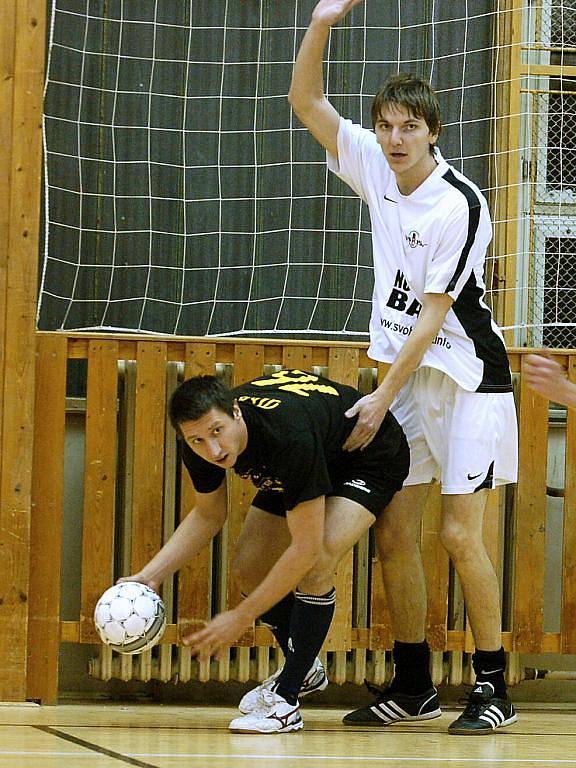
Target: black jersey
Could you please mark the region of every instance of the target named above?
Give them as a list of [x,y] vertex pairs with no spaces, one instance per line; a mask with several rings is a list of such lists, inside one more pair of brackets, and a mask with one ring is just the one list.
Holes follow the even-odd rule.
[[[239,386],[231,391],[239,404],[248,432],[247,447],[235,462],[234,473],[249,478],[259,490],[272,490],[283,494],[285,509],[291,509],[300,503],[331,493],[333,485],[342,470],[359,452],[344,452],[342,447],[356,423],[356,418],[347,418],[344,414],[362,395],[355,389],[314,374],[297,370],[284,370]],[[218,489],[225,475],[225,470],[203,459],[184,443],[183,459],[197,491],[206,493]],[[389,473],[405,436],[392,414],[388,413],[374,441],[382,458],[382,470]]]

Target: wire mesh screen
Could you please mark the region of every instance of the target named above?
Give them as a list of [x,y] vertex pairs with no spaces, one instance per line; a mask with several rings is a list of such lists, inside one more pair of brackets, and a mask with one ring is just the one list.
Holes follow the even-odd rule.
[[576,347],[576,77],[567,74],[565,68],[576,64],[576,2],[561,2],[543,3],[533,11],[537,25],[536,44],[530,55],[529,65],[547,65],[548,74],[537,72],[526,79],[526,102],[529,116],[531,143],[526,155],[530,158],[531,170],[527,199],[529,216],[528,223],[530,278],[526,287],[529,297],[526,321],[529,331],[525,337],[527,343],[538,346]]
[[[225,0],[174,3],[167,0],[53,0],[45,106],[46,232],[38,322],[42,329],[106,328],[195,335],[256,334],[366,336],[372,293],[371,245],[367,212],[347,187],[327,172],[323,151],[291,114],[287,98],[294,58],[315,4],[314,0]],[[328,96],[339,112],[368,127],[371,98],[387,75],[399,70],[417,72],[431,79],[441,98],[445,128],[440,143],[444,156],[486,190],[490,171],[489,143],[493,116],[492,78],[494,3],[488,0],[418,1],[410,3],[362,3],[331,33],[325,73]]]
[[540,321],[533,328],[533,345],[559,348],[574,347],[576,340],[574,333],[574,318],[576,318],[576,231],[570,225],[559,227],[555,216],[545,217],[536,216],[534,220],[534,234],[532,292],[532,305],[529,313]]
[[551,79],[550,86],[553,91],[549,97],[547,106],[548,118],[546,162],[546,188],[547,192],[555,191],[576,202],[576,147],[571,141],[576,135],[576,80],[563,80]]

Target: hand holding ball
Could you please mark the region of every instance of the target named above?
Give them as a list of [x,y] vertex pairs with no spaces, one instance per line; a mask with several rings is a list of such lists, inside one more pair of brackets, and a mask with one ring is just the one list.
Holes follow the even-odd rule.
[[166,615],[164,603],[157,593],[146,585],[138,582],[121,582],[107,589],[97,602],[94,614],[95,625],[102,642],[118,652],[125,654],[138,654],[150,649],[162,638],[166,625]]

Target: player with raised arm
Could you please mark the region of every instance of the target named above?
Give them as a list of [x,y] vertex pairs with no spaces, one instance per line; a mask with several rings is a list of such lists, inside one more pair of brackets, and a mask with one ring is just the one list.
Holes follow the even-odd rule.
[[323,94],[323,55],[331,28],[362,0],[322,0],[316,5],[295,62],[289,100],[297,116],[327,151],[328,166],[368,204],[371,219],[374,271],[374,286],[369,356],[392,365],[380,386],[347,411],[358,419],[345,447],[350,450],[367,449],[386,414],[392,410],[407,435],[411,452],[410,473],[404,487],[389,504],[375,534],[396,639],[394,646],[395,675],[391,685],[369,706],[348,714],[343,721],[351,725],[385,725],[404,719],[421,719],[439,704],[429,671],[429,649],[425,636],[426,588],[419,544],[421,518],[430,484],[435,479],[442,485],[442,519],[440,537],[460,578],[476,648],[472,661],[477,679],[463,714],[448,727],[453,734],[482,734],[517,720],[505,686],[505,654],[501,644],[501,612],[498,580],[483,543],[482,530],[488,489],[517,480],[517,429],[510,371],[504,341],[484,300],[485,288],[483,277],[486,250],[491,238],[491,222],[485,199],[473,183],[445,162],[436,145],[442,127],[437,97],[427,82],[413,75],[390,76],[372,102],[373,132],[342,118]]
[[227,516],[226,469],[251,480],[258,489],[244,522],[232,571],[246,597],[239,605],[215,617],[205,628],[185,639],[200,656],[217,654],[236,640],[258,617],[270,627],[287,659],[281,671],[247,694],[239,704],[244,715],[231,721],[231,731],[273,733],[298,730],[303,726],[298,697],[327,687],[325,671],[317,657],[328,632],[335,607],[334,572],[340,559],[381,515],[409,472],[409,451],[405,435],[392,414],[387,414],[368,450],[347,451],[343,447],[355,423],[344,414],[362,397],[357,390],[311,373],[294,370],[277,372],[229,390],[218,378],[203,375],[183,382],[173,393],[169,407],[171,421],[183,441],[183,460],[196,490],[196,504],[163,548],[140,572],[125,579],[146,583],[155,589],[213,539],[223,525]]

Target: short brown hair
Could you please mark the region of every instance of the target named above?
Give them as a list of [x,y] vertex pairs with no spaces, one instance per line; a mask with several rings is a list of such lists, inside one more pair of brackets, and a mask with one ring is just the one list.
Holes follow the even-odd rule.
[[234,415],[234,396],[228,387],[218,378],[208,375],[200,375],[183,381],[173,392],[169,401],[168,411],[170,420],[177,433],[181,435],[180,426],[184,421],[195,421],[203,417],[214,407],[230,416]]
[[411,116],[425,120],[431,134],[440,134],[441,129],[440,106],[436,94],[428,82],[419,76],[410,74],[397,74],[389,77],[374,98],[372,105],[372,123],[374,128],[382,112],[383,107],[391,104],[403,107],[408,111]]

